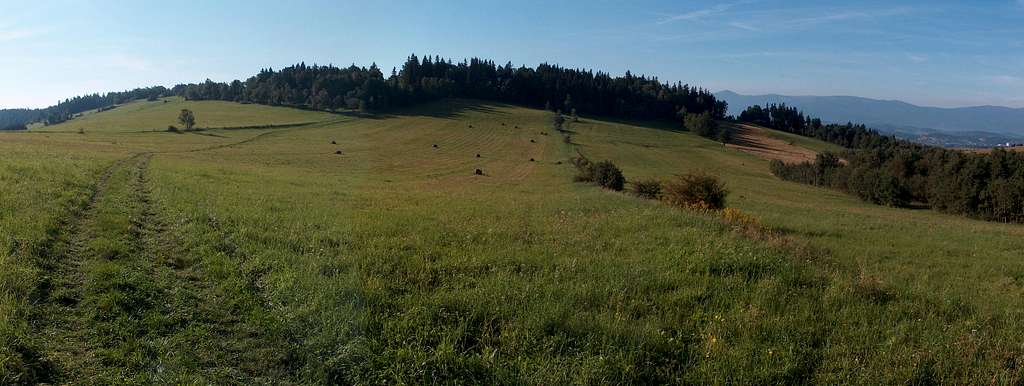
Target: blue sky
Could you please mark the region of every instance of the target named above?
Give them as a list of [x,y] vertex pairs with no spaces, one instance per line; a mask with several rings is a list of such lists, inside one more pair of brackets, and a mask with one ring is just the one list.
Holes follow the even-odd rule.
[[742,0],[716,3],[704,1],[451,1],[430,3],[418,1],[141,1],[129,2],[77,1],[31,2],[0,0],[0,107],[39,107],[55,103],[58,99],[85,93],[196,81],[244,79],[264,67],[278,68],[296,62],[368,65],[375,60],[386,72],[413,52],[455,58],[476,56],[532,66],[545,61],[571,67],[593,68],[619,74],[629,70],[669,81],[681,81],[716,90],[729,89],[743,93],[774,93],[808,95],[853,95],[939,106],[996,105],[1024,107],[1024,0],[1002,0],[959,2],[907,1],[865,1],[853,2]]

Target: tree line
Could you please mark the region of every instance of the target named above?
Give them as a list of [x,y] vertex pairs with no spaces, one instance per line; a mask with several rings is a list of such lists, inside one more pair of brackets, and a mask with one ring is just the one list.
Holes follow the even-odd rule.
[[226,100],[274,105],[283,105],[323,110],[343,109],[382,110],[452,97],[473,98],[547,109],[623,118],[676,120],[685,113],[708,113],[718,119],[724,118],[727,106],[725,102],[717,100],[708,90],[679,83],[669,84],[652,77],[637,76],[627,71],[624,76],[614,77],[606,73],[580,69],[571,69],[544,63],[534,68],[522,66],[514,67],[510,62],[499,66],[492,61],[476,58],[455,62],[438,57],[421,59],[413,55],[387,77],[375,64],[368,67],[349,66],[345,68],[300,64],[278,70],[266,69],[245,81],[236,80],[228,83],[207,82],[175,86],[171,92],[191,100]]
[[826,153],[819,154],[815,161],[792,164],[772,161],[771,172],[782,179],[838,189],[875,204],[902,207],[924,205],[944,212],[993,221],[1024,222],[1024,153],[1017,153],[996,149],[988,153],[973,153],[914,143],[881,134],[862,125],[846,124],[822,124],[820,119],[811,118],[793,108],[782,105],[769,105],[764,107],[752,106],[739,115],[739,120],[838,144],[849,149],[838,154]]
[[209,80],[194,84],[179,84],[170,89],[160,86],[70,98],[44,109],[0,110],[0,128],[18,126],[34,122],[53,124],[62,122],[86,111],[105,108],[136,99],[154,99],[173,95],[192,100],[219,100],[287,106],[320,110],[354,109],[376,111],[408,106],[450,97],[474,98],[558,111],[635,119],[678,120],[687,114],[706,114],[715,119],[723,119],[728,106],[705,89],[680,83],[663,83],[655,77],[637,76],[628,71],[621,77],[598,71],[566,68],[546,63],[534,67],[499,65],[492,61],[476,58],[454,62],[450,59],[411,56],[399,68],[393,69],[387,77],[377,65],[340,67],[298,64],[278,70],[267,68],[244,81],[216,82]]
[[823,124],[822,119],[809,117],[796,108],[782,104],[770,104],[763,107],[756,105],[748,107],[736,118],[740,121],[751,123],[781,131],[787,132],[818,139],[852,149],[887,147],[896,138],[882,135],[876,131],[868,128],[862,124]]

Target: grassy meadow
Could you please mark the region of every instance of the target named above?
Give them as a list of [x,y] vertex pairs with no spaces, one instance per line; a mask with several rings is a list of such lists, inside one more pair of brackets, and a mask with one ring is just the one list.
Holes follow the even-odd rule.
[[261,126],[295,125],[329,120],[333,117],[330,113],[307,111],[297,109],[220,101],[186,101],[179,97],[168,97],[153,101],[140,100],[119,105],[112,110],[100,113],[92,112],[60,124],[38,127],[33,131],[50,132],[127,132],[166,131],[170,125],[182,129],[181,124],[177,122],[178,113],[183,109],[189,109],[202,118],[198,123],[197,128],[239,128]]
[[[653,124],[583,119],[569,124],[572,144],[551,128],[551,112],[456,99],[390,113],[358,117],[265,106],[176,100],[136,103],[26,133],[0,133],[0,324],[0,383],[374,384],[381,383],[593,384],[680,383],[1020,383],[1024,369],[1023,227],[975,221],[928,211],[877,207],[836,192],[778,180],[769,173],[767,161],[691,134]],[[727,202],[761,223],[755,232],[727,225],[717,214],[683,210],[574,182],[570,159],[578,151],[593,160],[612,159],[631,180],[702,170],[720,176],[732,192]],[[161,133],[183,107],[194,110],[201,127],[224,127],[188,133]],[[792,142],[818,151],[830,148],[819,142],[797,137]]]

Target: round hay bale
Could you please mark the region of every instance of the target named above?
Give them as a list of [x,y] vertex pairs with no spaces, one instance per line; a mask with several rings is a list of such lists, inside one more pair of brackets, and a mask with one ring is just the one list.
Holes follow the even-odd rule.
[[535,143],[535,140],[533,139],[530,140],[531,143]]
[[337,143],[337,142],[332,140],[331,143],[332,144],[336,145]]
[[337,150],[335,153],[335,154],[339,155],[343,154],[341,150]]
[[534,158],[530,158],[530,162],[535,162],[535,159]]
[[475,171],[475,175],[483,175],[483,173],[481,169],[476,169]]
[[481,155],[480,154],[476,154],[476,158],[481,158]]
[[438,145],[437,144],[433,144],[433,148],[438,148]]

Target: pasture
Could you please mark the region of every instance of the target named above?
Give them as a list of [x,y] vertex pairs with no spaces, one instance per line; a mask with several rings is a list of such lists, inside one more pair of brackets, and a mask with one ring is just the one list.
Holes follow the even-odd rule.
[[[663,125],[584,118],[567,126],[571,144],[551,128],[551,112],[474,101],[450,100],[399,111],[360,117],[255,105],[174,100],[134,103],[28,133],[0,133],[0,347],[0,383],[68,383],[86,379],[99,383],[426,383],[550,384],[661,383],[1019,383],[1024,369],[1023,226],[974,221],[929,211],[877,207],[839,193],[775,179],[762,158]],[[751,230],[728,225],[718,214],[684,210],[575,182],[570,158],[578,151],[593,160],[613,160],[631,181],[703,169],[722,178],[731,191],[727,205],[753,216],[760,225]],[[201,127],[225,127],[181,134],[162,132],[184,107],[195,111]],[[830,146],[761,129],[775,138],[812,153]]]

